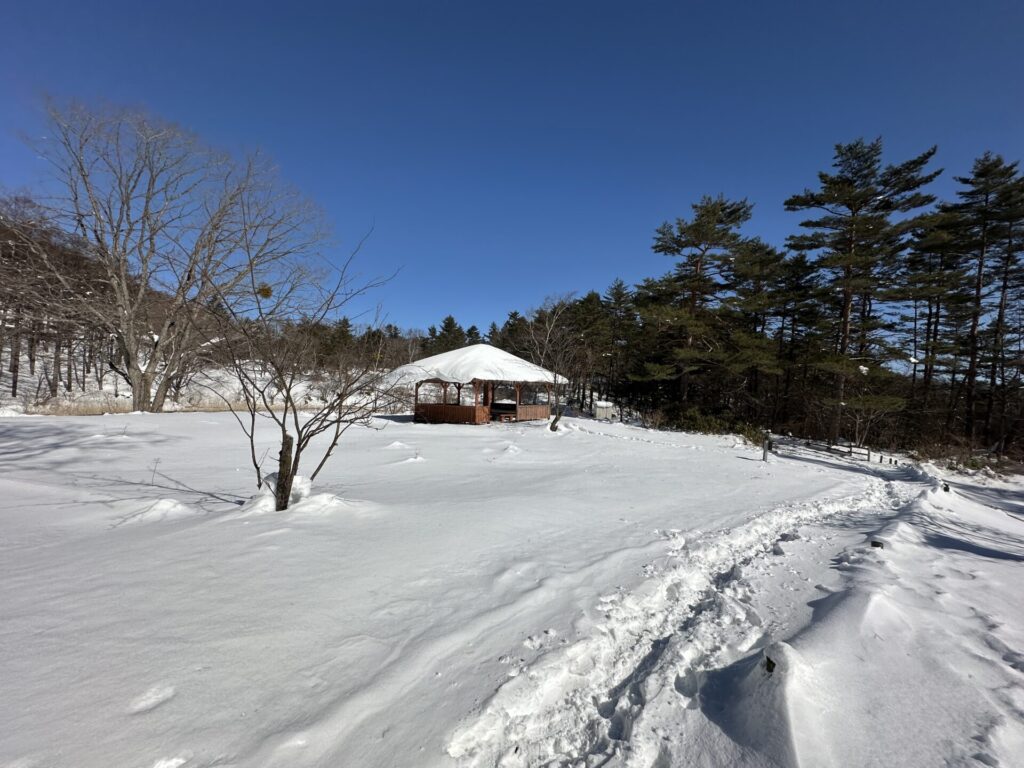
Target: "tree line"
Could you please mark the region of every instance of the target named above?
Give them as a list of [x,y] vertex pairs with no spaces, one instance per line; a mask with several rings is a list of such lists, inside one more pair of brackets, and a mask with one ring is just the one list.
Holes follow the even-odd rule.
[[[655,229],[650,248],[672,260],[668,272],[630,285],[618,279],[602,293],[555,297],[486,328],[462,327],[451,314],[424,332],[344,316],[351,299],[380,283],[356,284],[346,278],[346,266],[314,266],[326,242],[320,210],[278,179],[272,167],[258,155],[239,161],[209,148],[175,125],[130,111],[101,112],[75,105],[51,109],[51,139],[39,151],[55,171],[59,193],[42,204],[20,195],[0,202],[0,385],[16,396],[26,365],[37,380],[36,400],[96,386],[112,376],[130,392],[134,410],[160,410],[206,367],[231,367],[242,348],[230,342],[249,338],[248,354],[268,354],[268,334],[302,340],[291,367],[381,370],[469,344],[488,342],[569,376],[569,402],[585,410],[597,399],[611,399],[649,424],[710,431],[763,428],[829,440],[926,450],[1020,452],[1024,315],[1019,239],[1024,219],[1024,183],[1017,164],[986,151],[957,182],[953,198],[940,201],[930,190],[938,175],[933,147],[903,162],[884,162],[882,139],[836,145],[831,167],[785,201],[785,209],[804,215],[798,229],[779,246],[747,233],[754,220],[752,202],[705,195],[686,214]],[[265,320],[262,334],[248,333],[259,318]]]
[[[806,216],[781,248],[743,233],[754,215],[751,202],[707,195],[692,205],[690,214],[656,228],[651,248],[675,262],[667,273],[630,286],[618,279],[604,292],[553,300],[530,313],[511,312],[501,326],[493,322],[484,337],[489,343],[536,360],[533,338],[554,312],[560,312],[561,371],[572,378],[571,395],[577,406],[590,407],[595,397],[609,398],[654,424],[709,431],[764,428],[832,441],[916,449],[935,453],[986,450],[997,454],[1020,453],[1024,410],[1024,303],[1020,242],[1024,221],[1024,181],[1016,163],[986,151],[957,182],[954,199],[940,201],[928,189],[942,171],[930,168],[936,154],[934,147],[904,162],[884,163],[882,139],[836,145],[831,168],[818,174],[817,184],[787,198],[785,208]],[[451,316],[425,338],[432,352],[462,345],[469,337]]]

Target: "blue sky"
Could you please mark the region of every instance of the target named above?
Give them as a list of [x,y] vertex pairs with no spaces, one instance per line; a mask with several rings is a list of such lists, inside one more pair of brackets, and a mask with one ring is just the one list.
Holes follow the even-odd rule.
[[888,161],[902,161],[936,143],[945,175],[935,188],[945,195],[978,154],[989,148],[1014,160],[1024,156],[1024,4],[1018,0],[834,2],[470,2],[90,2],[7,3],[0,57],[0,185],[8,189],[41,188],[46,170],[19,138],[40,133],[43,94],[139,106],[191,128],[212,144],[241,152],[260,148],[276,160],[286,177],[326,209],[342,252],[374,226],[358,264],[366,275],[402,271],[375,295],[391,322],[422,329],[452,312],[463,325],[487,323],[540,304],[547,294],[604,289],[616,276],[632,282],[668,271],[670,260],[649,250],[655,226],[683,214],[704,193],[749,198],[756,206],[748,231],[780,245],[800,218],[781,209],[784,198],[815,182],[837,142],[883,135]]

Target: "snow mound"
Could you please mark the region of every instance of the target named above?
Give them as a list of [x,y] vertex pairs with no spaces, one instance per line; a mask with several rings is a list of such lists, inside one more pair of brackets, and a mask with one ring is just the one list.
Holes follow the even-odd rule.
[[146,505],[140,509],[121,516],[117,519],[116,526],[127,524],[160,522],[180,519],[202,515],[201,511],[177,500],[169,499],[159,499]]
[[794,648],[782,641],[767,646],[761,653],[741,660],[723,669],[707,673],[699,695],[701,708],[705,717],[717,726],[736,743],[764,755],[774,765],[814,765],[815,727],[814,707],[808,705],[807,695],[814,688],[808,667]]
[[339,512],[346,511],[351,508],[351,504],[342,498],[329,493],[310,495],[289,507],[288,512],[294,516],[323,517]]
[[[296,475],[293,480],[290,499],[290,504],[294,504],[310,495],[312,487],[312,482],[309,478]],[[263,480],[263,492],[273,497],[278,479],[278,473],[274,472],[265,476]]]
[[396,440],[385,446],[384,447],[385,450],[411,450],[411,446],[405,443]]

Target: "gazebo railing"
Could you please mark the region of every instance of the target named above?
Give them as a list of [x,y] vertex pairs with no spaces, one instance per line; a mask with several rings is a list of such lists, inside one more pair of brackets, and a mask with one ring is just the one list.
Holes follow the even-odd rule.
[[462,405],[431,403],[416,403],[413,421],[427,423],[450,423],[473,424],[485,424],[491,420],[490,408],[486,406]]
[[542,420],[550,417],[551,409],[549,404],[509,405],[504,408],[496,407],[493,412],[491,406],[477,405],[463,405],[432,403],[416,403],[413,421],[424,423],[484,424],[496,418],[500,418],[499,414],[506,413],[517,421]]

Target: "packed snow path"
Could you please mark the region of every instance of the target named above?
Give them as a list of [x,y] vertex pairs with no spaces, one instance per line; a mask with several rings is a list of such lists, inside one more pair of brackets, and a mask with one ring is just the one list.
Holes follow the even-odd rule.
[[733,439],[666,433],[581,420],[554,435],[541,425],[427,426],[382,419],[382,430],[352,431],[308,498],[278,514],[254,495],[245,447],[229,415],[180,414],[70,419],[0,419],[0,765],[77,767],[551,765],[1014,765],[1023,757],[1024,623],[1017,589],[1024,557],[1021,486],[978,478],[943,492],[931,473],[865,466],[810,454],[773,457],[767,465]]

